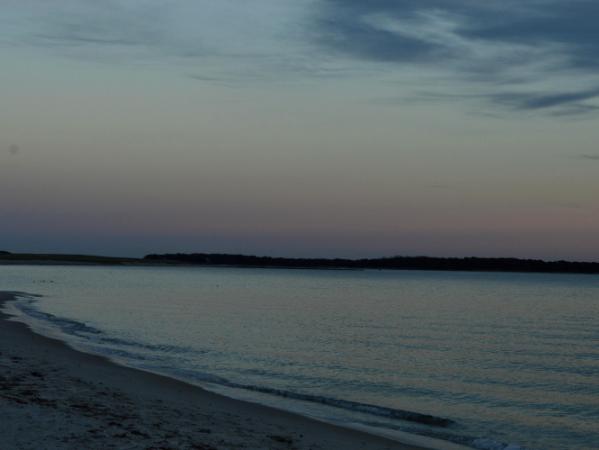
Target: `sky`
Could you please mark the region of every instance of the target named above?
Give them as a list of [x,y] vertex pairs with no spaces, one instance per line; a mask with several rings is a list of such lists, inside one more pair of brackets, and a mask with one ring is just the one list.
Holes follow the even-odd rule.
[[134,256],[164,252],[229,252],[267,255],[366,257],[400,255],[461,256],[506,256],[599,261],[599,2],[592,0],[256,0],[2,0],[0,12],[0,249],[18,252],[65,252]]

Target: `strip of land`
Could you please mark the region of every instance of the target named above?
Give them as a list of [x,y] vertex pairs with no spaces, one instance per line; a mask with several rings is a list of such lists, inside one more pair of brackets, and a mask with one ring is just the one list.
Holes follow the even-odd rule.
[[132,258],[88,255],[58,254],[25,254],[0,251],[0,264],[79,265],[128,265],[213,266],[260,268],[332,269],[359,270],[365,269],[386,270],[460,271],[478,272],[564,273],[585,274],[599,274],[599,262],[555,261],[546,261],[535,259],[467,257],[463,258],[451,257],[447,258],[419,256],[398,256],[382,258],[358,259],[330,258],[299,258],[277,257],[231,254],[193,253],[149,254],[142,258]]
[[[339,427],[264,406],[227,398],[170,378],[114,364],[105,358],[77,351],[59,341],[34,333],[24,324],[10,320],[7,314],[0,312],[0,448],[31,450],[49,449],[62,450],[80,449],[209,450],[241,449],[306,450],[342,449],[347,450],[420,450],[430,446],[417,437],[407,439],[407,443],[401,443],[354,430]],[[0,292],[0,306],[15,298],[16,293]],[[448,443],[440,447],[446,449],[462,448]]]

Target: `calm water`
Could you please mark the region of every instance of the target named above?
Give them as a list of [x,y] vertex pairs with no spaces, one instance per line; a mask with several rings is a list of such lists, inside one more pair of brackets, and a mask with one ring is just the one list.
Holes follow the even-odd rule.
[[[599,449],[599,277],[576,275],[506,274],[375,271],[322,271],[210,268],[128,268],[0,266],[0,289],[42,294],[42,298],[24,299],[17,305],[24,318],[43,332],[60,336],[78,347],[108,355],[131,365],[176,376],[240,398],[246,398],[346,424],[368,425],[386,433],[398,430],[438,437],[486,449],[502,449],[512,443],[528,449]],[[454,420],[449,427],[429,426],[399,419],[400,409]]]

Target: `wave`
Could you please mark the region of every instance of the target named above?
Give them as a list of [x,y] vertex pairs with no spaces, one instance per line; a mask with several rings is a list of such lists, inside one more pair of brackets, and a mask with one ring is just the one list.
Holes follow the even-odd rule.
[[280,397],[303,401],[311,402],[362,413],[405,421],[440,427],[448,427],[456,422],[446,418],[404,410],[385,407],[369,404],[309,394],[305,394],[279,389],[250,385],[231,382],[227,381],[224,385],[228,387],[273,395]]
[[489,438],[474,438],[463,433],[455,432],[445,429],[430,429],[424,430],[420,428],[400,427],[387,422],[383,423],[369,421],[362,423],[372,429],[389,429],[417,435],[420,435],[442,441],[446,441],[465,446],[479,450],[527,450],[526,448],[514,443],[508,443],[502,442]]

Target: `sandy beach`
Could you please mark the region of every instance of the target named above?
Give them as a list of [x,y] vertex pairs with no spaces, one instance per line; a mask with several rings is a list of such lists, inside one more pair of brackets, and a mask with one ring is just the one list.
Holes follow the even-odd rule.
[[[115,364],[105,358],[76,351],[63,343],[34,333],[24,324],[8,320],[7,314],[0,314],[0,446],[3,450],[20,449],[207,449],[347,449],[416,450],[426,448],[412,443],[401,443],[354,430],[339,427],[271,408],[227,398],[176,380]],[[0,305],[14,298],[14,293],[0,293]],[[459,447],[447,443],[446,449]]]

